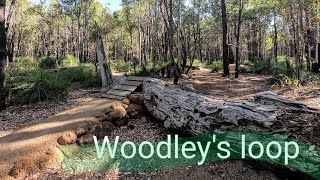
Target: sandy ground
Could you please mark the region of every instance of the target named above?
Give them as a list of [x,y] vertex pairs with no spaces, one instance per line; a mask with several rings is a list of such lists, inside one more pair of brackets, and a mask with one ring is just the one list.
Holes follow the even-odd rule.
[[60,147],[56,140],[62,135],[69,132],[74,132],[79,127],[97,123],[96,117],[105,109],[110,106],[113,101],[105,99],[96,99],[94,98],[73,109],[62,112],[41,121],[32,123],[26,127],[4,136],[0,138],[0,179],[21,179],[31,172],[35,172],[59,166],[61,157],[60,156]]
[[[27,176],[27,179],[147,179],[200,179],[278,179],[272,172],[259,170],[242,161],[226,161],[207,164],[202,166],[190,167],[184,167],[151,172],[132,173],[124,172],[117,172],[87,173],[74,175],[70,174],[63,174],[61,169],[57,155],[59,147],[56,140],[60,135],[66,132],[71,131],[81,124],[93,123],[96,121],[94,117],[111,104],[108,100],[89,97],[84,98],[80,96],[73,98],[69,103],[45,105],[38,110],[33,106],[25,106],[22,112],[20,107],[12,107],[0,114],[0,118],[7,120],[1,121],[2,135],[0,133],[0,179],[9,178],[8,174],[12,167],[23,167],[24,172],[20,172],[21,176],[17,177],[18,179]],[[216,99],[232,100],[235,99],[247,99],[259,92],[272,90],[288,98],[302,101],[313,107],[320,109],[320,87],[314,86],[305,87],[297,89],[271,89],[270,77],[257,75],[243,75],[239,80],[224,78],[218,73],[211,74],[206,68],[200,71],[195,71],[191,79],[182,79],[179,87],[183,87],[184,84],[193,84],[197,92]],[[135,127],[134,129],[125,127],[115,130],[111,136],[120,136],[122,141],[131,141],[136,142],[165,140],[166,136],[169,132],[153,120],[147,123],[143,123],[138,121],[133,122]],[[51,113],[55,115],[46,119]],[[24,124],[17,126],[14,124]],[[164,79],[169,82],[172,80]],[[32,168],[36,167],[34,172]]]

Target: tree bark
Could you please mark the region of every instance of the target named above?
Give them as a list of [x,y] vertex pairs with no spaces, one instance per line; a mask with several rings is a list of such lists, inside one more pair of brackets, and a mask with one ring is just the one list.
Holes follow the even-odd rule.
[[278,60],[278,33],[277,20],[277,16],[275,11],[274,14],[274,55],[275,61],[277,64]]
[[227,19],[226,5],[225,0],[221,0],[221,6],[222,20],[222,24],[223,42],[223,62],[224,72],[224,76],[229,76],[230,74],[229,66],[228,53],[227,35],[228,34]]
[[113,83],[112,70],[111,72],[110,64],[108,60],[105,52],[103,43],[101,35],[98,33],[96,37],[97,54],[97,58],[100,66],[101,72],[102,84],[102,88],[106,88],[107,87],[111,84]]
[[0,46],[0,110],[3,110],[5,107],[5,72],[6,54],[6,37],[5,18],[5,12],[6,0],[0,0],[0,43],[1,41]]
[[237,26],[236,41],[236,60],[235,64],[236,64],[235,74],[235,78],[239,78],[240,68],[240,46],[239,48],[240,44],[240,34],[242,19],[241,20],[242,16],[242,12],[244,7],[243,4],[242,0],[239,0],[239,5],[238,22]]
[[181,90],[168,87],[164,81],[153,79],[148,79],[143,82],[144,100],[145,105],[153,116],[163,123],[166,128],[187,132],[193,135],[198,135],[212,132],[217,130],[221,131],[238,130],[265,131],[276,133],[283,133],[288,134],[292,133],[308,135],[312,136],[313,133],[320,133],[319,129],[316,124],[311,124],[310,119],[319,122],[320,115],[320,111],[309,107],[301,103],[285,99],[272,92],[263,92],[256,95],[254,100],[232,101],[214,100],[198,94],[186,92]]

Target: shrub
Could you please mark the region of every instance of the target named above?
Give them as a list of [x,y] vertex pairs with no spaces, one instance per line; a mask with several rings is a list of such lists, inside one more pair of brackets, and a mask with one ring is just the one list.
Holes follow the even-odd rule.
[[67,79],[63,78],[63,77],[61,73],[53,73],[47,72],[43,70],[40,70],[35,72],[31,75],[29,83],[24,88],[20,88],[16,95],[12,98],[13,103],[25,104],[44,101],[55,100],[59,100],[64,98],[68,93],[70,89],[71,83]]
[[[199,67],[203,67],[204,66],[202,62],[200,60],[196,59],[193,61],[193,62],[192,66]],[[191,64],[191,62],[188,62],[187,65],[190,66]]]
[[276,77],[278,77],[284,75],[290,77],[294,77],[295,75],[294,65],[293,67],[288,59],[287,61],[282,61],[277,63],[269,61],[256,61],[252,67],[251,66],[251,71],[254,73],[259,74],[272,75]]
[[57,65],[55,59],[54,59],[50,57],[44,57],[46,56],[42,57],[37,60],[38,64],[38,68],[41,69],[47,70],[48,69],[53,69],[57,67]]
[[61,65],[63,67],[75,67],[80,65],[79,59],[78,61],[73,55],[67,55],[63,60],[62,58]]
[[213,61],[211,65],[212,70],[216,72],[219,72],[223,70],[223,62],[219,60],[215,61]]
[[97,86],[101,85],[101,78],[100,73],[98,73],[96,72],[94,67],[90,66],[79,66],[81,67],[77,67],[69,69],[63,70],[61,71],[63,78],[68,80],[73,83],[78,83],[82,86],[86,87]]
[[14,64],[14,69],[17,71],[30,71],[35,69],[36,67],[36,66],[35,62],[31,59],[27,57],[17,57],[16,62]]
[[116,70],[122,72],[129,72],[133,66],[132,67],[132,63],[124,61],[125,60],[118,60],[114,65]]
[[274,85],[282,88],[296,88],[301,87],[301,85],[300,81],[295,78],[290,77],[283,75],[285,76],[283,76],[279,79],[277,79],[278,82]]

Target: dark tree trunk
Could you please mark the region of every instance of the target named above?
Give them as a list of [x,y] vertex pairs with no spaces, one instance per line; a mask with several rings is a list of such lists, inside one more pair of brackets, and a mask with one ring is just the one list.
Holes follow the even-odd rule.
[[5,86],[4,88],[5,82],[5,72],[6,54],[6,38],[5,19],[5,12],[6,0],[0,0],[0,43],[1,41],[0,46],[0,110],[3,110],[5,107]]
[[274,54],[275,62],[278,62],[278,33],[277,22],[276,24],[277,19],[276,16],[277,18],[275,11],[274,14]]
[[223,41],[223,62],[224,72],[224,76],[228,76],[230,75],[229,66],[228,52],[227,35],[228,31],[227,22],[227,18],[226,5],[225,0],[221,0],[221,7],[222,19],[222,23]]
[[242,0],[239,0],[239,8],[238,21],[236,37],[236,62],[235,60],[236,65],[235,74],[235,78],[239,78],[240,68],[240,39],[241,22],[242,21],[241,19],[243,7],[243,3]]

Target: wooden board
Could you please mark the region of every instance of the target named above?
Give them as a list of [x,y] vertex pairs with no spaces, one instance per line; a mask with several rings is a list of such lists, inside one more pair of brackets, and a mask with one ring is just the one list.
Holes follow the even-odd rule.
[[122,85],[118,85],[113,88],[113,89],[118,90],[129,91],[134,92],[137,88],[137,86]]
[[117,100],[121,100],[125,98],[123,97],[111,95],[105,94],[101,96],[104,98],[113,99]]
[[111,90],[106,93],[107,95],[111,95],[123,97],[126,97],[132,93],[131,91],[127,91],[115,90],[113,89]]
[[120,85],[124,85],[135,86],[139,86],[143,83],[142,82],[136,81],[125,81],[121,83],[120,84]]
[[146,78],[144,77],[130,76],[127,78],[127,81],[139,81],[143,82]]

